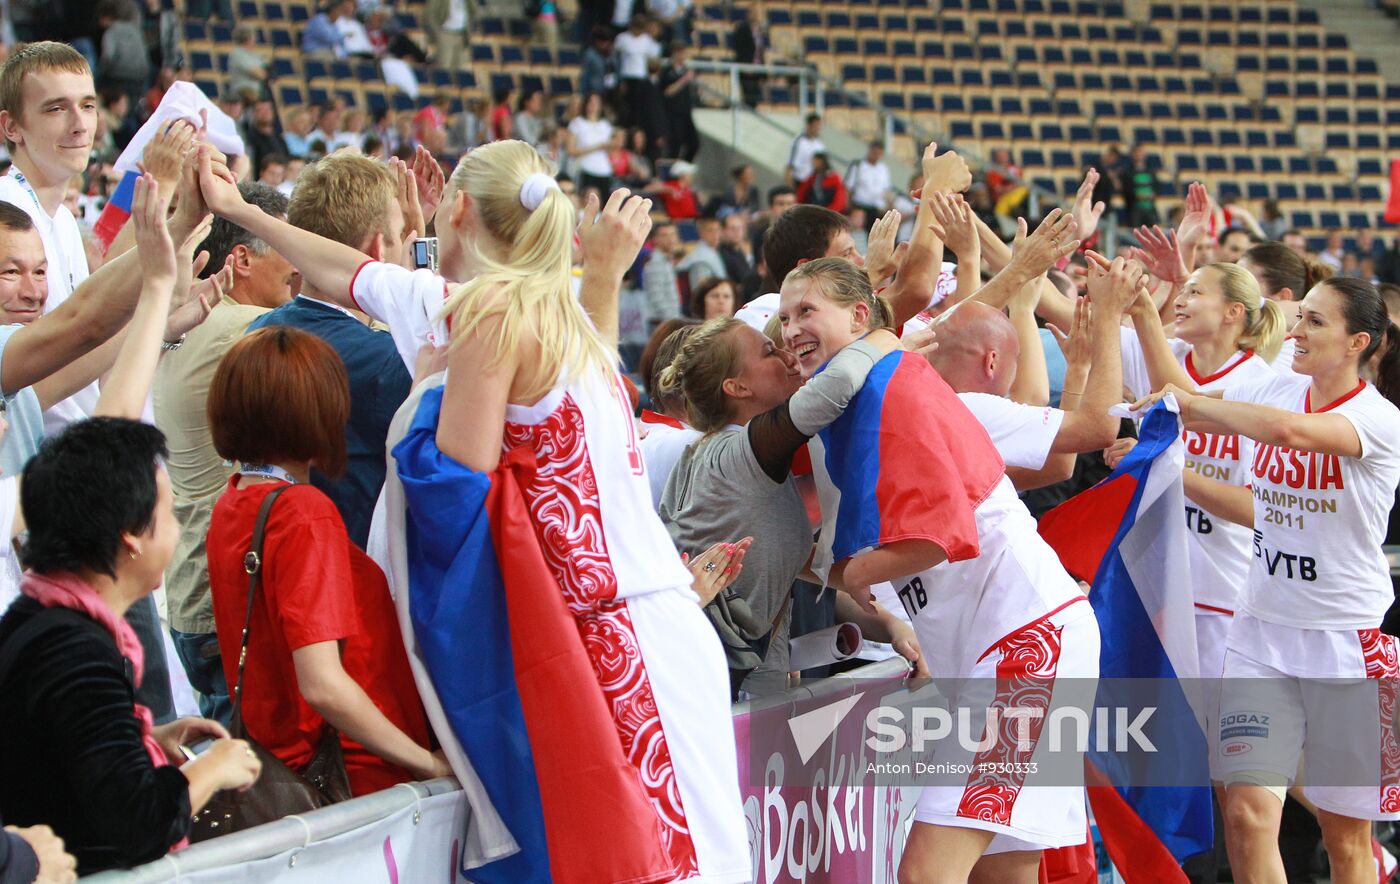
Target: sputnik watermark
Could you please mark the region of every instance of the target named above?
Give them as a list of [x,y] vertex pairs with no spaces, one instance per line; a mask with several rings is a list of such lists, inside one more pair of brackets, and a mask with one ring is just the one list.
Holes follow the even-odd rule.
[[960,748],[969,753],[990,752],[1006,734],[1000,724],[1004,719],[1009,725],[1016,752],[1029,754],[1043,740],[1051,752],[1066,751],[1084,753],[1092,748],[1100,752],[1157,752],[1157,748],[1144,731],[1158,708],[1153,706],[1132,709],[1099,707],[1094,709],[1092,720],[1088,710],[1076,707],[1061,707],[1050,710],[1048,718],[1044,707],[989,707],[985,709],[929,707],[915,708],[909,716],[899,707],[881,706],[870,710],[865,719],[866,729],[872,733],[864,743],[875,752],[900,752],[908,746],[916,752],[926,752],[930,743],[938,744],[954,736]]

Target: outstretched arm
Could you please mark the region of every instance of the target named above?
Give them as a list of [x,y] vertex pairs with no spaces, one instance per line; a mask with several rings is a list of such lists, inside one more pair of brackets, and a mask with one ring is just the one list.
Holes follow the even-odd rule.
[[931,202],[927,197],[936,192],[961,193],[971,184],[971,176],[965,161],[952,151],[937,156],[937,143],[930,143],[923,154],[922,163],[925,182],[908,253],[895,281],[885,293],[891,304],[895,328],[902,328],[904,323],[925,309],[931,300],[935,283],[942,261],[943,245],[932,228],[933,219]]
[[355,273],[367,260],[366,255],[358,250],[293,226],[244,201],[235,183],[215,174],[208,145],[201,144],[198,149],[200,190],[209,210],[260,238],[295,267],[312,287],[342,307],[356,309],[350,290]]
[[1176,396],[1185,428],[1205,432],[1242,435],[1263,443],[1291,449],[1348,457],[1360,457],[1363,453],[1361,440],[1350,420],[1336,412],[1316,413],[1298,413],[1261,404],[1238,401],[1227,401],[1210,394],[1203,394],[1168,384],[1162,390],[1134,404],[1135,409],[1146,408],[1170,393]]

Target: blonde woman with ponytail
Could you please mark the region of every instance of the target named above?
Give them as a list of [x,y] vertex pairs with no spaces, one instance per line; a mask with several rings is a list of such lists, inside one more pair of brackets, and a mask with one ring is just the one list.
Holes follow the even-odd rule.
[[[654,511],[629,403],[616,368],[617,294],[623,274],[635,258],[650,228],[650,202],[617,190],[604,208],[590,199],[580,232],[583,278],[577,300],[570,279],[576,213],[553,179],[551,167],[524,142],[504,140],[472,151],[458,164],[436,217],[439,237],[453,237],[472,278],[442,299],[447,283],[427,270],[402,271],[361,254],[247,209],[235,189],[210,172],[208,157],[201,157],[201,190],[211,209],[264,238],[313,281],[318,290],[398,324],[422,344],[445,325],[451,338],[436,438],[439,453],[475,471],[494,471],[506,450],[523,448],[534,457],[535,471],[521,489],[545,560],[566,598],[615,721],[623,753],[635,767],[656,819],[628,822],[628,828],[652,826],[678,880],[699,876],[715,882],[746,882],[751,876],[723,652],[691,589],[692,578]],[[367,274],[380,276],[373,289],[399,298],[362,304]]]
[[[1135,330],[1123,329],[1124,385],[1133,398],[1142,398],[1170,383],[1187,390],[1218,391],[1274,376],[1269,364],[1277,355],[1286,329],[1284,313],[1278,302],[1262,298],[1256,278],[1237,264],[1215,263],[1199,267],[1188,278],[1172,306],[1175,338],[1167,338],[1150,297],[1143,292],[1131,310]],[[1207,706],[1212,722],[1206,733],[1215,733],[1213,718],[1218,713],[1219,681],[1225,655],[1225,637],[1235,609],[1238,590],[1246,583],[1252,551],[1250,546],[1253,503],[1247,474],[1254,457],[1255,443],[1245,436],[1188,430],[1184,435],[1186,461],[1183,474],[1200,673],[1207,690]],[[1109,466],[1114,466],[1135,442],[1124,438],[1105,452]]]

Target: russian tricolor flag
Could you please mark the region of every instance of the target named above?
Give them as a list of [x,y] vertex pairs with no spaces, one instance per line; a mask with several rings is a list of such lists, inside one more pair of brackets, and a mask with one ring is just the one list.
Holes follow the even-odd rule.
[[154,139],[163,125],[173,119],[185,119],[197,126],[201,124],[201,110],[207,113],[208,126],[206,134],[208,141],[228,156],[243,155],[244,145],[234,120],[213,104],[195,84],[185,81],[177,81],[167,90],[155,112],[150,116],[133,137],[114,164],[114,171],[123,175],[93,226],[94,233],[108,249],[130,216],[135,184],[140,173],[137,164],[142,160],[147,144]]
[[391,449],[397,465],[385,487],[393,573],[407,572],[407,589],[395,585],[401,620],[407,612],[406,644],[433,726],[473,806],[459,868],[466,879],[487,884],[530,882],[650,882],[674,880],[678,872],[663,849],[656,818],[635,769],[627,761],[574,620],[540,550],[521,491],[534,469],[533,456],[520,449],[507,455],[490,475],[470,470],[440,452],[435,439],[443,392],[440,386],[423,392],[401,441]]
[[854,396],[841,416],[812,439],[809,447],[821,497],[824,526],[812,568],[823,577],[831,564],[866,549],[906,540],[931,541],[942,548],[951,562],[974,558],[980,551],[974,512],[1004,475],[1004,466],[987,433],[923,356],[897,351],[886,355],[870,372],[862,389]]
[[1152,733],[1170,737],[1155,740],[1157,752],[1127,754],[1100,750],[1102,734],[1092,740],[1086,763],[1090,799],[1104,842],[1115,865],[1129,882],[1187,881],[1179,863],[1214,846],[1211,798],[1207,768],[1209,750],[1195,684],[1198,666],[1181,474],[1183,463],[1180,423],[1174,409],[1158,403],[1141,422],[1138,444],[1107,479],[1044,515],[1039,529],[1072,575],[1091,583],[1090,598],[1102,635],[1099,708],[1156,706]]

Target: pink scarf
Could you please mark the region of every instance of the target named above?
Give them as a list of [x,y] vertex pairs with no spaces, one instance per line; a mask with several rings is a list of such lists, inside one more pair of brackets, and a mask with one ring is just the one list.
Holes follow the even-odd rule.
[[[117,617],[90,586],[71,573],[38,574],[27,570],[23,575],[20,589],[23,594],[34,599],[46,608],[61,607],[82,613],[102,625],[113,637],[120,653],[131,662],[134,686],[139,687],[143,679],[144,650],[134,631],[124,618]],[[171,763],[152,734],[153,717],[148,707],[134,703],[133,713],[141,725],[142,741],[155,767],[163,767]]]

